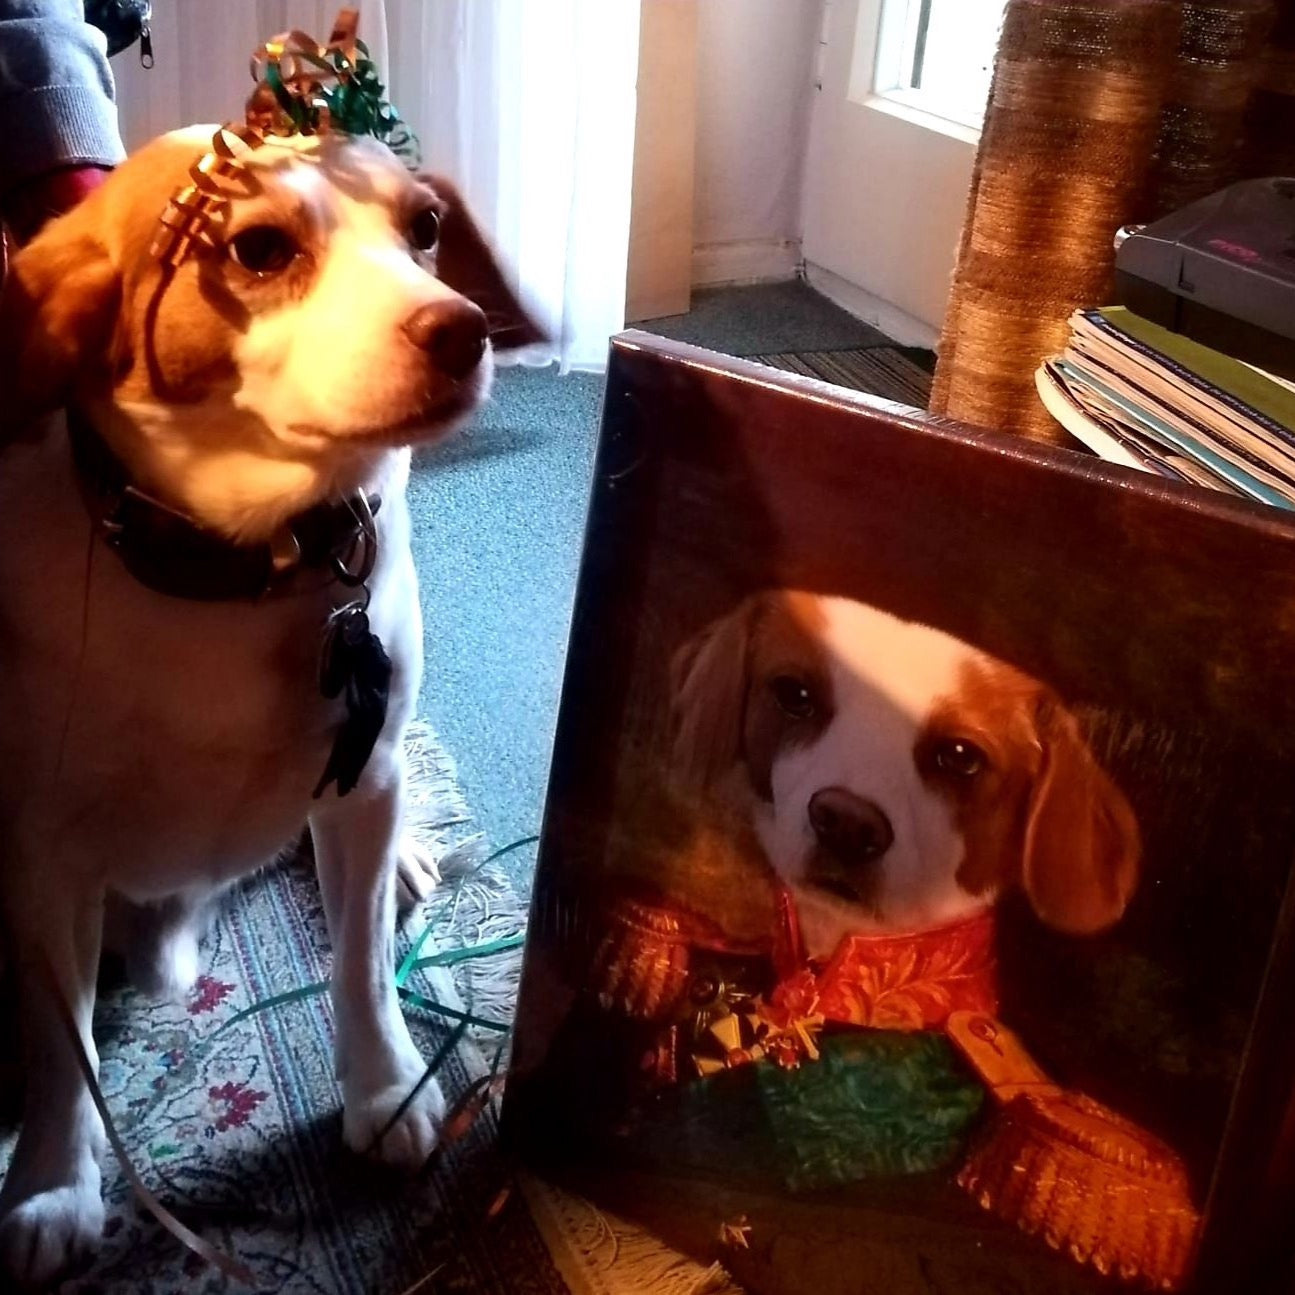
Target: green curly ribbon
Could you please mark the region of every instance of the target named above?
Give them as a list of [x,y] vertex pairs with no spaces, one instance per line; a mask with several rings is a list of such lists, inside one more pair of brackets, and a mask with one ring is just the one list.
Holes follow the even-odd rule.
[[190,182],[175,193],[163,214],[151,253],[174,270],[196,244],[216,246],[215,229],[225,220],[230,200],[236,195],[246,153],[263,145],[267,136],[321,135],[333,130],[354,136],[370,136],[385,144],[413,170],[421,154],[416,136],[389,101],[367,46],[355,36],[359,12],[346,8],[339,12],[328,46],[321,46],[300,30],[273,37],[252,56],[251,68],[256,87],[246,104],[244,123],[227,123],[215,131],[212,149],[190,169]]
[[[312,51],[299,39],[276,56],[268,45],[253,63],[264,60],[263,78],[285,120],[280,125],[281,133],[313,135],[336,129],[350,135],[375,137],[413,167],[419,162],[419,140],[390,102],[366,43],[355,40],[356,57],[352,60],[343,49],[335,45]],[[282,65],[284,55],[308,69],[285,78]]]
[[[522,942],[524,936],[510,937],[504,941],[497,941],[488,946],[472,946],[467,949],[450,951],[420,962],[419,955],[432,930],[430,925],[425,927],[411,946],[397,969],[395,979],[398,989],[405,987],[410,976],[414,970],[423,965],[449,965],[458,960],[502,951],[508,947],[515,947],[510,941]],[[516,840],[494,851],[477,865],[477,871],[521,848],[538,842],[538,836],[531,835]]]

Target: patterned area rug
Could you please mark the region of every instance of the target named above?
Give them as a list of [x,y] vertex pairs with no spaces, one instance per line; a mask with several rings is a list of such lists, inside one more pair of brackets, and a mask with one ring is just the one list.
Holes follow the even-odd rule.
[[[345,1151],[340,1137],[340,1094],[332,1074],[332,1013],[326,994],[263,1010],[225,1027],[239,1011],[260,1000],[321,981],[329,974],[328,940],[317,885],[310,867],[291,861],[246,882],[232,895],[204,950],[204,970],[187,1003],[155,1004],[122,987],[103,989],[96,1018],[103,1092],[136,1166],[167,1207],[212,1243],[241,1259],[257,1277],[257,1291],[304,1295],[488,1292],[500,1295],[608,1295],[647,1290],[690,1295],[703,1271],[580,1202],[527,1179],[521,1188],[497,1147],[496,1110],[490,1107],[414,1181],[388,1174]],[[519,932],[525,917],[501,866],[486,865],[445,753],[425,731],[413,742],[417,834],[440,857],[447,880],[406,922],[404,944],[430,923],[433,933],[424,954]],[[77,1295],[170,1295],[239,1289],[186,1251],[138,1206],[111,1153],[105,1161],[106,1233],[95,1267],[61,1288]],[[438,1002],[496,1020],[511,1020],[520,957],[514,954],[424,972],[410,986]],[[439,1075],[450,1105],[487,1071],[500,1035],[473,1030],[448,1057]],[[409,1014],[415,1038],[429,1059],[449,1036],[442,1019],[413,1009]],[[0,1172],[6,1166],[17,1131],[0,1129]],[[627,1258],[648,1280],[623,1280]]]
[[932,353],[915,348],[891,346],[872,346],[858,349],[765,354],[750,357],[772,367],[813,377],[837,385],[874,394],[912,406],[925,408],[930,394],[934,357]]
[[[221,1029],[238,1011],[259,1000],[326,979],[330,960],[322,906],[312,870],[291,861],[246,882],[232,895],[204,950],[204,971],[184,1004],[155,1004],[122,987],[101,993],[96,1019],[103,1091],[137,1167],[169,1208],[213,1243],[246,1262],[264,1292],[401,1292],[422,1280],[428,1291],[519,1291],[544,1295],[567,1291],[519,1197],[487,1225],[487,1211],[508,1176],[494,1149],[494,1114],[490,1111],[416,1181],[401,1181],[345,1152],[340,1137],[340,1094],[332,1074],[332,1015],[326,994],[270,1009]],[[407,921],[414,933],[427,921],[445,933],[438,948],[479,930],[519,929],[519,912],[505,881],[471,871],[481,843],[466,837],[467,815],[440,750],[422,734],[415,783],[422,837],[459,877]],[[235,1288],[186,1251],[138,1207],[111,1154],[105,1162],[106,1234],[99,1261],[89,1273],[64,1285],[67,1292],[216,1292]],[[477,1041],[464,1040],[443,1065],[442,1082],[451,1103],[487,1066]],[[443,1023],[411,1013],[416,1040],[429,1057],[448,1035]],[[439,1001],[462,1007],[463,995],[445,972],[434,972],[418,989]],[[0,1168],[7,1162],[15,1132],[9,1129],[0,1143]]]

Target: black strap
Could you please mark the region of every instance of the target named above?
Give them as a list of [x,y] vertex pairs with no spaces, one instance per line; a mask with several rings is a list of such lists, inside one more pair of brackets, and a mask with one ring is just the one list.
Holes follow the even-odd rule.
[[319,504],[291,518],[269,542],[242,544],[230,540],[132,485],[125,467],[79,411],[68,410],[68,425],[73,455],[87,505],[106,539],[135,579],[147,587],[165,595],[199,601],[256,600],[285,586],[293,574],[303,569],[326,569],[344,584],[360,550],[361,565],[371,565],[373,543],[372,517],[381,505],[378,497],[356,497],[338,504]]

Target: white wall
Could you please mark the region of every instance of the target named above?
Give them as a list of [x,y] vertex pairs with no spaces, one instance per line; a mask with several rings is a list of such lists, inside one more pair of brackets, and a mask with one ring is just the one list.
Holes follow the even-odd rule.
[[933,346],[946,308],[976,151],[977,132],[884,100],[870,93],[882,0],[829,0],[820,86],[811,117],[804,196],[804,257],[808,282],[900,342]]
[[802,173],[806,150],[823,0],[698,0],[697,121],[693,279],[698,284],[793,276],[800,259]]

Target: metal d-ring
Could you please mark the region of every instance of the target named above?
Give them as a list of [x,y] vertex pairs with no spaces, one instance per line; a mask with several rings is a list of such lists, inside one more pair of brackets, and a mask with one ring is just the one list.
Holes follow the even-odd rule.
[[352,588],[365,585],[372,573],[376,562],[377,550],[376,526],[373,512],[366,494],[360,491],[347,503],[360,526],[359,532],[348,556],[354,556],[355,545],[359,544],[359,564],[352,570],[343,558],[333,555],[330,559],[331,566],[339,581]]

